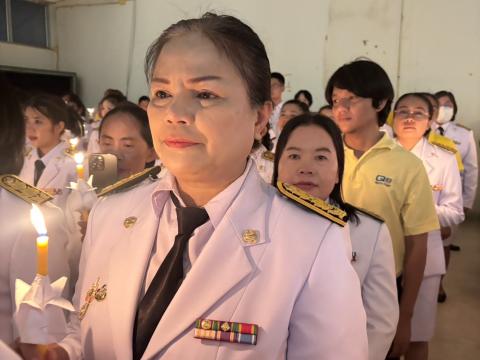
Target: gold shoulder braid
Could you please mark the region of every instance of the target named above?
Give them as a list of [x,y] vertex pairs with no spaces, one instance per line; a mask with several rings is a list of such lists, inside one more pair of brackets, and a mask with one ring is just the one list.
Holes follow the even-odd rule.
[[346,216],[346,212],[320,199],[314,197],[303,191],[295,186],[286,184],[279,181],[277,183],[277,188],[281,194],[308,209],[330,220],[343,227],[346,223],[344,219]]
[[458,151],[456,146],[454,142],[450,139],[446,137],[436,133],[432,131],[431,130],[428,136],[428,141],[429,143],[440,147],[452,153],[456,153]]
[[267,150],[262,153],[262,158],[266,160],[271,161],[273,162],[274,160],[274,156],[275,156],[273,152]]
[[456,156],[457,164],[460,172],[464,172],[464,167],[460,152],[459,152],[457,147],[454,141],[449,138],[434,132],[430,131],[428,138],[428,142],[452,153]]
[[25,182],[16,176],[7,174],[0,176],[0,186],[14,195],[31,204],[35,204],[39,205],[53,199],[53,197],[47,193]]
[[123,191],[132,187],[138,184],[144,180],[150,177],[154,178],[161,170],[161,166],[153,166],[155,167],[148,168],[140,172],[120,180],[115,183],[104,188],[99,192],[98,196],[103,196]]

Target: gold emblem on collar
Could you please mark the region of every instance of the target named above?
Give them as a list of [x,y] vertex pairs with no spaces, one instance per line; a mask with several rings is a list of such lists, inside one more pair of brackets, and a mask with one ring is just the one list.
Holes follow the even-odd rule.
[[125,228],[129,228],[133,226],[136,222],[137,221],[137,217],[135,217],[131,216],[133,217],[128,217],[124,220],[123,224]]
[[257,243],[258,243],[258,231],[250,229],[246,229],[248,230],[244,230],[242,235],[242,239],[245,244],[253,245]]

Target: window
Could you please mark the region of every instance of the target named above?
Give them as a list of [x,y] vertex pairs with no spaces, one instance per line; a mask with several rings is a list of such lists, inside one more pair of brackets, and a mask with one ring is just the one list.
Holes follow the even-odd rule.
[[5,41],[40,47],[48,47],[48,25],[47,6],[29,1],[25,0],[0,0],[0,41]]

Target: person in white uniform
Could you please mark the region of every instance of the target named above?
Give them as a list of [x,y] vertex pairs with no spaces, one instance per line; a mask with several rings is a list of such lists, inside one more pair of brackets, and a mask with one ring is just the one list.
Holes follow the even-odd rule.
[[[0,90],[2,94],[2,100],[0,104],[0,248],[0,342],[6,343],[9,347],[16,348],[16,342],[18,334],[13,321],[13,316],[15,312],[15,279],[21,279],[28,283],[32,282],[36,274],[36,242],[37,234],[30,220],[31,203],[39,203],[50,197],[46,194],[26,184],[16,177],[22,167],[25,132],[25,124],[20,106],[13,94],[13,90],[0,80]],[[49,276],[52,282],[62,276],[69,277],[69,269],[66,259],[65,250],[67,235],[63,225],[63,215],[60,209],[50,204],[39,205],[45,218],[49,236]],[[22,188],[29,187],[28,191],[23,190],[24,195],[28,193],[29,197],[20,195],[13,190],[18,186]]]
[[[455,154],[428,142],[427,138],[433,113],[433,108],[428,98],[418,93],[408,93],[401,96],[396,103],[394,109],[394,129],[398,143],[421,159],[427,172],[432,189],[435,206],[441,227],[448,232],[450,227],[463,221],[464,217],[462,205],[462,196],[461,181]],[[446,270],[440,229],[428,233],[427,257],[424,275],[415,306],[411,324],[411,342],[405,358],[409,360],[428,360],[428,343],[434,335],[437,301],[437,296],[439,289],[441,277]]]
[[[259,138],[271,112],[269,63],[264,46],[252,29],[234,17],[207,13],[199,19],[183,20],[169,27],[150,47],[145,59],[151,99],[148,112],[155,148],[168,170],[161,179],[125,192],[109,196],[98,202],[91,212],[82,254],[79,279],[74,300],[80,316],[70,322],[70,333],[61,343],[49,347],[60,359],[270,359],[367,359],[368,353],[364,310],[362,306],[359,281],[345,253],[343,223],[339,210],[327,205],[334,217],[320,207],[311,212],[301,208],[261,180],[249,156],[254,140]],[[194,220],[199,220],[188,229],[183,227]]]
[[74,160],[66,151],[69,145],[60,140],[65,128],[65,120],[68,115],[68,108],[60,98],[50,95],[37,95],[28,100],[24,107],[24,113],[26,125],[26,134],[32,147],[25,157],[24,164],[19,176],[24,181],[45,191],[54,196],[53,203],[64,209],[67,197],[70,191],[68,187],[72,181],[76,181],[76,165]]
[[279,138],[275,160],[273,182],[280,181],[297,186],[313,196],[336,204],[347,212],[351,243],[351,249],[348,255],[361,283],[363,304],[367,315],[367,330],[369,349],[369,360],[381,360],[385,359],[396,331],[399,312],[396,284],[395,268],[391,238],[387,226],[381,219],[359,210],[343,202],[340,191],[342,183],[344,160],[343,142],[340,130],[331,119],[320,115],[307,114],[291,119],[284,128]]

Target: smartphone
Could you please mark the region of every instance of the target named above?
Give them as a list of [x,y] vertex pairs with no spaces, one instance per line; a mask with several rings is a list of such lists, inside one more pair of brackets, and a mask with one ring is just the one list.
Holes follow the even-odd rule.
[[117,158],[115,155],[109,154],[94,153],[89,156],[89,174],[93,176],[92,186],[96,188],[97,193],[107,186],[111,185],[117,181]]

